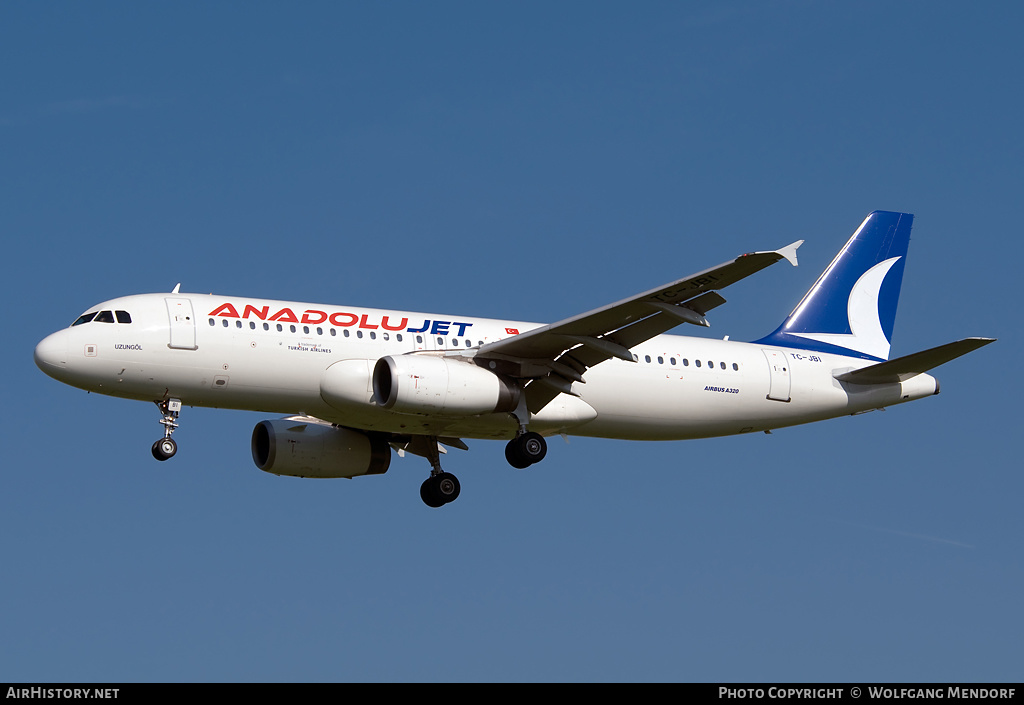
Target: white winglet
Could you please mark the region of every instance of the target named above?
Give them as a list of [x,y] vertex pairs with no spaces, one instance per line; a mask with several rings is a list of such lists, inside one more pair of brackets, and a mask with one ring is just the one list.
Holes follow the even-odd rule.
[[794,266],[798,266],[797,255],[796,250],[803,244],[804,240],[799,240],[776,251],[776,253],[780,255]]

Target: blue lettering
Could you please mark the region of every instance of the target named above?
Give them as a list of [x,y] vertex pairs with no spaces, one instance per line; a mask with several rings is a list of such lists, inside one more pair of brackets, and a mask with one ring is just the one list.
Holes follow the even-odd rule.
[[466,335],[466,330],[473,325],[472,323],[435,320],[426,319],[420,328],[415,328],[410,327],[405,329],[408,333],[423,333],[429,330],[431,335],[449,335],[451,326],[457,327],[457,335],[461,337]]

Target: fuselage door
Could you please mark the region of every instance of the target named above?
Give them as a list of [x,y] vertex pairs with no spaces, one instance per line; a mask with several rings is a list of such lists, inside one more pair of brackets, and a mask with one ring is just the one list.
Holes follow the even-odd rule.
[[791,381],[788,358],[782,351],[769,349],[762,349],[767,360],[770,374],[770,386],[767,399],[787,402],[791,400]]
[[191,300],[187,298],[169,298],[165,299],[168,312],[170,337],[169,348],[197,350],[195,320]]

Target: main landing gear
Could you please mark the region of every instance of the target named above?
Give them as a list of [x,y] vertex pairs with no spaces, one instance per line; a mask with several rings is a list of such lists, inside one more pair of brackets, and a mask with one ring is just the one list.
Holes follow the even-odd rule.
[[162,461],[167,460],[175,455],[177,451],[177,444],[170,436],[178,426],[177,421],[181,408],[181,401],[177,399],[167,399],[155,402],[163,415],[160,422],[164,427],[164,438],[156,441],[152,447],[152,453],[155,459]]
[[[422,483],[420,490],[421,499],[428,507],[437,508],[453,501],[459,496],[461,488],[456,476],[443,470],[440,464],[440,454],[437,437],[418,437],[421,441],[414,446],[405,449],[427,458],[431,465],[430,477]],[[505,453],[507,461],[514,467],[522,469],[543,460],[547,451],[546,439],[538,433],[522,431],[518,436],[506,445]]]
[[508,443],[505,449],[505,457],[509,464],[518,469],[523,469],[541,461],[545,457],[547,450],[547,445],[543,436],[535,432],[524,432]]
[[425,454],[431,465],[431,473],[429,478],[422,483],[420,490],[421,499],[428,507],[438,508],[457,499],[462,488],[456,476],[442,470],[440,463],[440,454],[436,437],[428,437],[426,444]]
[[437,508],[455,500],[459,496],[461,488],[458,480],[455,475],[443,471],[436,474],[432,473],[430,477],[422,483],[420,490],[420,497],[426,505],[432,508]]

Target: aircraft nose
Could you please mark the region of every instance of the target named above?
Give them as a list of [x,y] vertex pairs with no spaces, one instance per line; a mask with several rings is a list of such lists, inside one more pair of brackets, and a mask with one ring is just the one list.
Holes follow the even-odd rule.
[[34,359],[37,366],[45,373],[51,376],[65,368],[67,360],[68,342],[68,330],[60,330],[48,336],[38,343],[34,352]]

